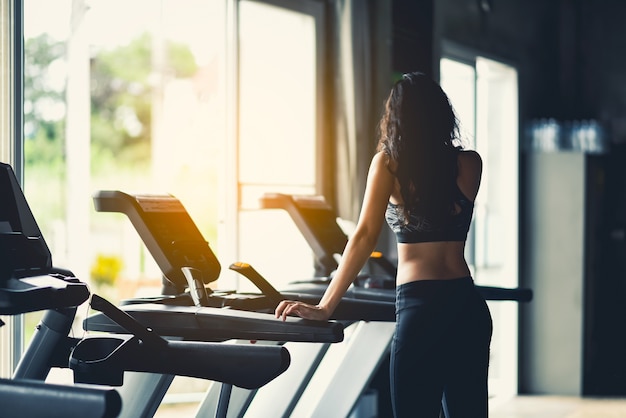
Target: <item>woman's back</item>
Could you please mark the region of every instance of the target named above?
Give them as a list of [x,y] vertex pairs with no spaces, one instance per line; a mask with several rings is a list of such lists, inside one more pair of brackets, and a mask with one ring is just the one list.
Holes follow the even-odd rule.
[[[469,276],[470,272],[464,257],[465,237],[459,237],[458,232],[452,231],[454,237],[449,239],[439,237],[434,241],[398,242],[398,265],[397,284],[405,283],[416,280],[450,279]],[[473,151],[464,151],[459,153],[457,158],[458,164],[457,186],[462,200],[468,203],[463,208],[457,204],[457,215],[469,217],[462,222],[469,224],[473,202],[479,189],[482,167],[482,162],[479,155]],[[398,191],[394,191],[391,196],[390,203],[397,205],[402,205]],[[461,211],[470,211],[463,215]]]

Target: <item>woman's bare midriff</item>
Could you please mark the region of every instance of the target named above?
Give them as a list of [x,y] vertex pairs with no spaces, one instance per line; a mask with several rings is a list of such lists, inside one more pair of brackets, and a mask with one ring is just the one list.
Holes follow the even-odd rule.
[[397,285],[419,280],[439,280],[454,279],[469,276],[470,272],[464,257],[464,242],[449,241],[441,242],[414,243],[408,244],[402,243],[398,244],[398,269],[396,281]]

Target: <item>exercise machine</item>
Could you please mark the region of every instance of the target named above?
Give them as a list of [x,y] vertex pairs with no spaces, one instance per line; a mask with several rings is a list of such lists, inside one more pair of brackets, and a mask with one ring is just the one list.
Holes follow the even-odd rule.
[[[115,190],[103,190],[95,193],[93,199],[96,211],[122,213],[127,216],[162,272],[162,293],[151,298],[128,299],[124,304],[144,303],[148,302],[162,305],[228,307],[235,309],[259,312],[273,312],[280,299],[296,299],[315,304],[319,297],[309,292],[292,292],[278,291],[252,266],[244,262],[233,262],[228,268],[249,279],[260,291],[256,293],[243,293],[227,290],[213,290],[208,286],[220,276],[221,266],[217,258],[180,201],[174,196],[167,194],[131,194]],[[391,321],[395,320],[394,304],[387,301],[364,301],[354,298],[345,298],[339,305],[332,319],[351,320],[374,320]]]
[[[96,335],[78,339],[68,336],[77,308],[90,298],[89,288],[69,271],[53,267],[51,254],[10,166],[0,164],[0,194],[3,198],[3,204],[0,208],[0,314],[9,315],[46,310],[29,345],[20,359],[12,379],[0,379],[0,400],[3,406],[2,414],[27,417],[113,417],[124,411],[124,403],[119,391],[109,386],[123,386],[125,373],[129,371],[189,376],[223,382],[226,387],[236,386],[248,389],[258,389],[285,371],[290,363],[289,353],[284,347],[224,344],[205,342],[166,340],[153,330],[142,325],[98,295],[91,295],[90,305],[119,326],[117,335]],[[70,367],[73,371],[75,385],[53,385],[44,383],[52,367]],[[225,390],[215,415],[219,417],[226,416],[228,401]],[[249,321],[245,318],[233,322],[235,326],[246,327]]]
[[[167,313],[195,310],[200,313],[210,308],[228,307],[227,316],[254,315],[261,313],[272,313],[278,302],[283,299],[295,299],[317,304],[319,296],[304,292],[298,293],[278,291],[258,272],[247,263],[235,262],[228,267],[249,279],[260,291],[255,293],[212,290],[208,286],[220,274],[215,262],[208,263],[204,260],[217,260],[183,206],[174,196],[130,194],[119,191],[100,191],[93,195],[96,210],[102,212],[117,212],[126,214],[163,273],[163,295],[124,301],[121,308],[141,322],[147,321],[155,315],[161,315],[159,320],[153,320],[155,328],[162,332],[171,332],[172,327],[181,327],[186,330],[185,338],[196,338],[194,328],[202,316],[189,320],[182,315],[175,319],[168,320]],[[236,416],[245,413],[248,417],[253,410],[258,411],[258,416],[288,416],[305,390],[308,382],[314,375],[323,359],[327,361],[329,352],[341,349],[332,341],[322,341],[319,337],[307,336],[301,330],[288,339],[283,339],[292,356],[290,368],[279,378],[254,393],[235,394],[234,398],[240,399],[238,407],[232,404],[228,411],[241,411]],[[332,319],[358,329],[349,333],[352,343],[365,335],[370,321],[385,322],[390,330],[396,315],[393,302],[346,298],[341,302]],[[213,386],[198,410],[198,416],[203,416],[215,403],[218,396]],[[368,352],[369,361],[376,364],[380,361],[380,355],[373,347]],[[187,253],[178,252],[182,242],[195,244],[185,246]],[[267,334],[260,339],[282,341],[275,336]],[[275,328],[277,320],[272,316],[268,327]],[[188,266],[186,274],[170,274]],[[287,323],[298,323],[299,318],[288,318]],[[111,331],[100,323],[96,329]],[[362,370],[375,369],[367,367],[362,363]],[[376,341],[386,341],[385,336]],[[95,326],[90,318],[91,328]],[[228,326],[223,327],[227,330],[233,329]]]
[[[272,312],[280,299],[296,299],[316,304],[328,281],[326,276],[306,282],[294,282],[294,286],[279,292],[251,266],[245,263],[234,263],[229,267],[250,279],[259,288],[259,293],[242,293],[214,291],[207,287],[219,274],[219,263],[180,202],[172,195],[133,195],[118,191],[99,191],[94,196],[94,203],[98,212],[125,212],[163,272],[163,295],[126,301],[123,309],[141,322],[149,321],[157,310],[163,314],[208,306],[258,312]],[[290,370],[251,396],[245,396],[236,409],[246,416],[264,416],[272,406],[271,416],[287,416],[293,412],[323,416],[325,408],[331,405],[334,413],[348,415],[387,354],[393,331],[395,291],[389,286],[375,287],[361,284],[343,300],[332,318],[349,326],[348,349],[328,344],[315,352],[307,352],[300,367],[292,363]],[[343,250],[347,241],[328,206],[316,197],[310,218],[316,222],[301,222],[308,228],[309,242],[320,260],[335,260],[333,251]],[[528,291],[523,289],[486,288],[495,300],[516,297],[522,300],[528,297]],[[157,327],[183,328],[193,334],[196,326],[195,319],[185,326],[185,317],[173,319],[171,327],[164,315],[159,321],[153,321]],[[375,254],[374,261],[386,271],[387,282],[391,273],[395,279],[395,267],[379,254]],[[216,394],[208,394],[199,410],[203,411],[215,403]],[[324,234],[315,234],[320,227],[318,209],[323,209],[322,218],[329,227]],[[343,245],[336,245],[333,234],[338,230],[344,240]],[[297,338],[289,341],[291,353],[298,352]],[[212,266],[206,273],[201,270],[207,265]],[[277,337],[268,334],[264,338],[270,340]],[[313,350],[309,344],[304,344],[305,350]],[[112,331],[100,324],[98,329]],[[345,381],[346,376],[351,379],[349,386]],[[180,260],[188,264],[185,269]],[[366,351],[357,348],[368,346]],[[164,305],[157,308],[151,304]],[[279,397],[270,394],[284,394]]]
[[[4,197],[0,208],[0,315],[14,315],[43,310],[73,311],[88,298],[89,292],[85,284],[72,277],[52,267],[50,252],[26,202],[11,166],[0,162],[0,196]],[[18,373],[11,379],[0,379],[0,401],[3,416],[19,416],[27,418],[44,417],[116,417],[121,407],[119,394],[112,388],[47,384],[35,373]],[[4,325],[0,319],[0,326]]]
[[[219,277],[221,267],[215,255],[180,202],[171,195],[133,195],[117,191],[100,191],[93,196],[96,211],[125,213],[130,220],[163,273],[163,293],[152,297],[124,300],[119,309],[139,323],[161,335],[186,341],[209,341],[225,343],[232,341],[256,341],[271,342],[284,348],[291,344],[301,343],[307,353],[325,351],[329,345],[342,341],[344,326],[337,322],[308,321],[298,318],[289,318],[284,322],[276,320],[271,312],[283,297],[250,266],[243,263],[233,263],[230,268],[245,275],[259,287],[261,294],[238,294],[234,292],[213,291],[208,285]],[[122,412],[122,416],[149,416],[160,402],[171,382],[169,375],[133,376],[134,382],[128,391],[121,389],[122,398],[133,402],[133,406]],[[219,394],[202,405],[202,416],[214,414],[217,405],[222,405],[225,397],[228,402],[228,416],[236,415],[249,404],[251,398],[258,390],[244,390],[223,384],[210,386]],[[113,333],[122,332],[119,324],[100,312],[89,317],[84,322],[85,329]],[[388,315],[392,313],[392,307],[382,304]],[[306,354],[307,358],[318,358],[318,354]],[[290,372],[296,359],[291,355]],[[135,396],[140,392],[151,396]],[[251,326],[240,326],[244,321]]]

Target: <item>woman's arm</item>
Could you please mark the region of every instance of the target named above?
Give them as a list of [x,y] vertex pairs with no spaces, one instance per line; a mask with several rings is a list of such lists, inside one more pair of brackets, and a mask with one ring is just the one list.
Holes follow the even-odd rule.
[[325,320],[329,318],[345,293],[352,283],[374,249],[383,223],[386,207],[395,184],[395,178],[388,167],[389,161],[388,156],[379,151],[373,158],[369,169],[363,203],[355,231],[349,240],[344,251],[338,268],[326,291],[318,304],[314,306],[295,301],[282,301],[275,310],[276,317],[284,319],[289,315],[296,315],[307,319],[320,320]]

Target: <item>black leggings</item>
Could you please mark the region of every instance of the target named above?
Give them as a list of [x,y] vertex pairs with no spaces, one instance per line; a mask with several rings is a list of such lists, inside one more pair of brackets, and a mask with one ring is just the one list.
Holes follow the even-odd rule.
[[485,300],[476,290],[471,277],[448,280],[419,280],[397,286],[396,311],[396,329],[391,349],[391,362],[390,367],[392,404],[395,418],[437,418],[443,404],[446,418],[486,418],[488,414],[487,380],[492,324],[491,316]]

